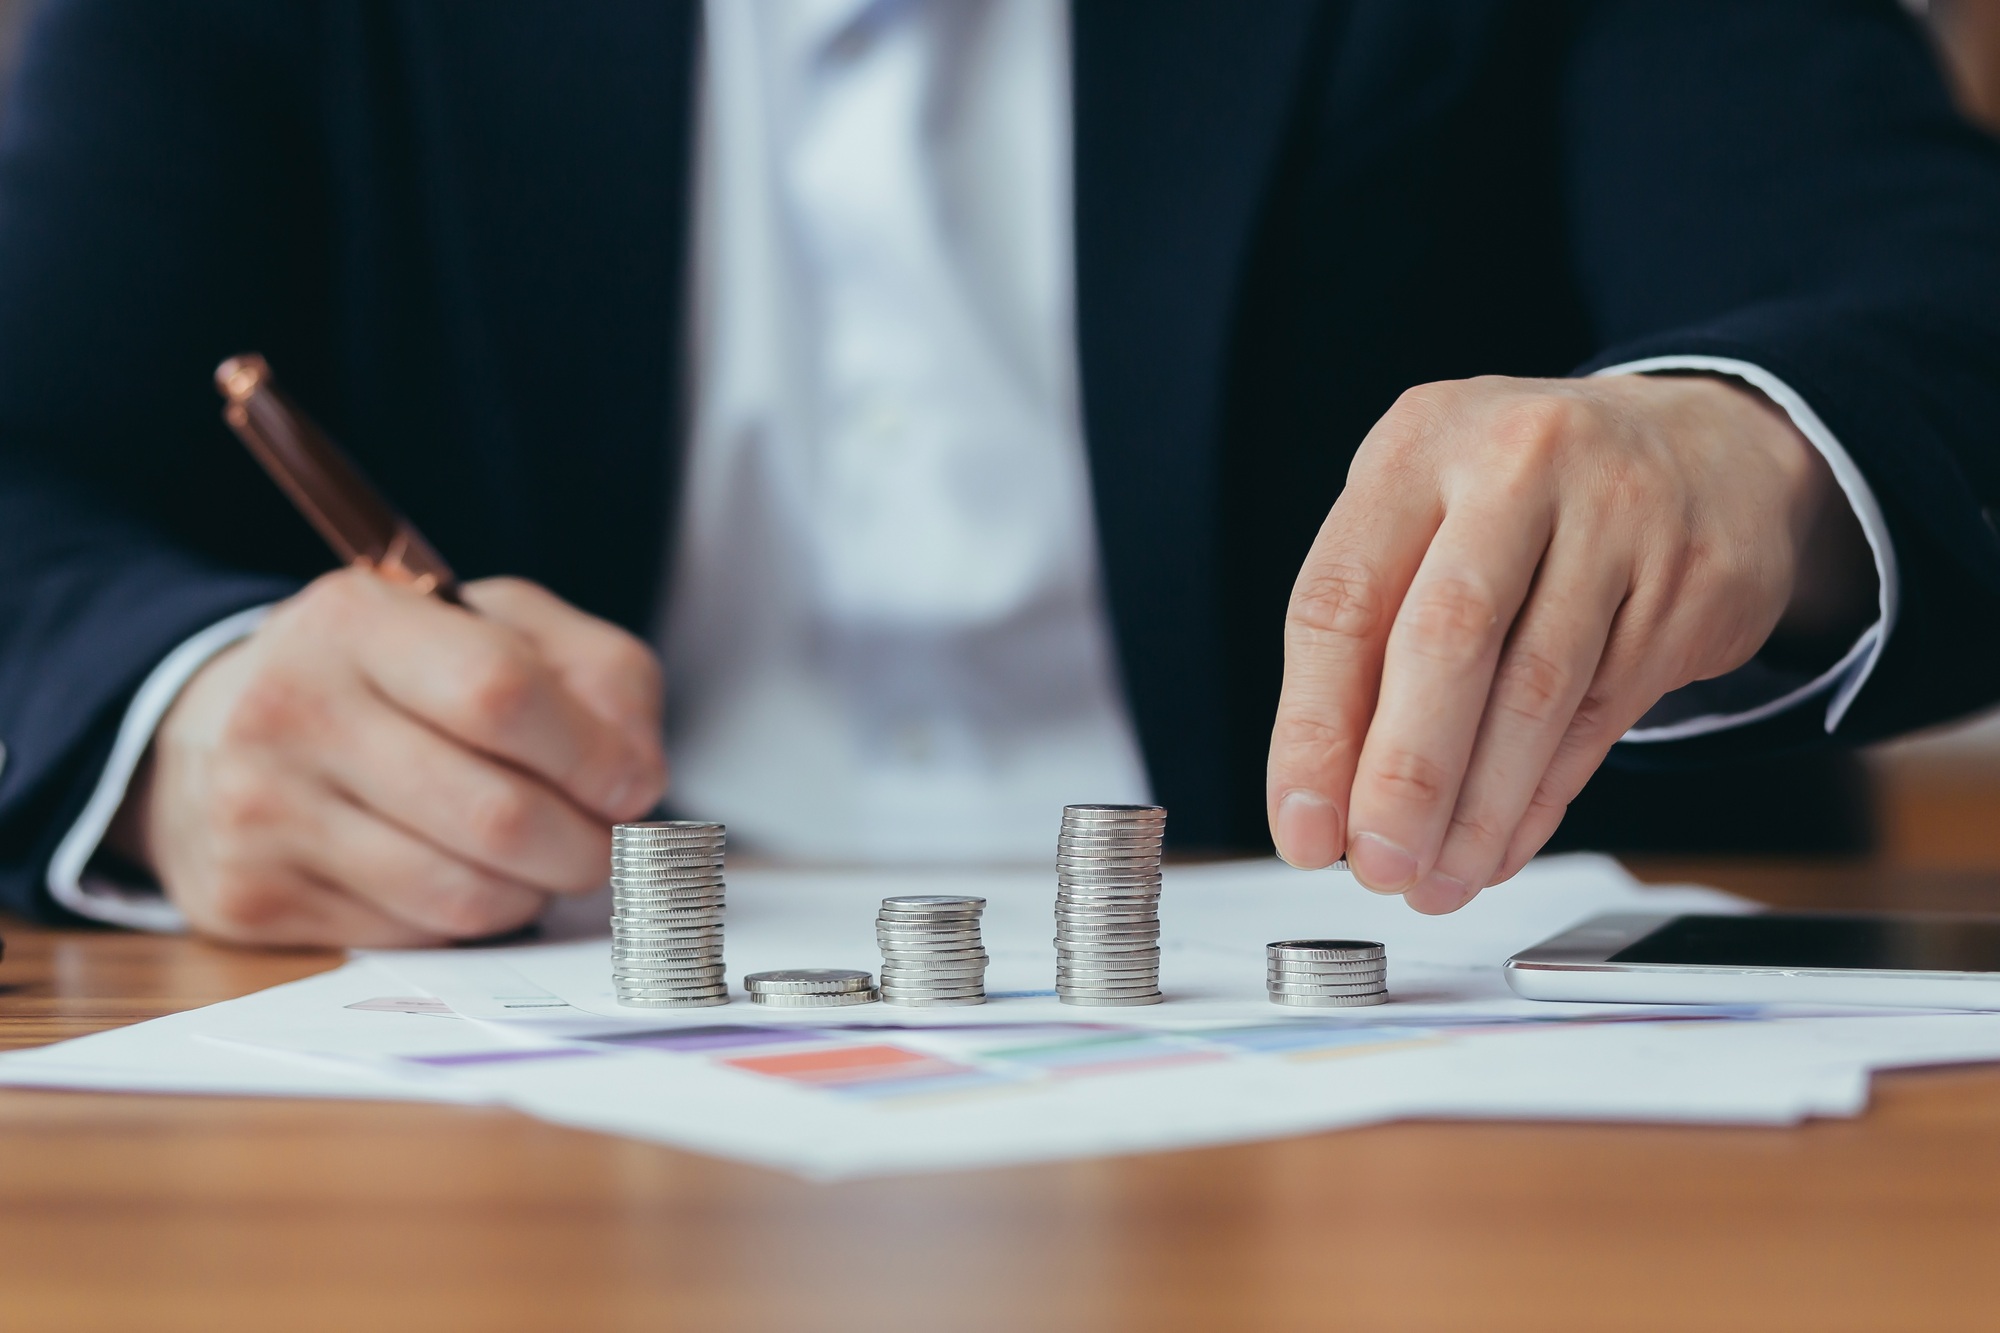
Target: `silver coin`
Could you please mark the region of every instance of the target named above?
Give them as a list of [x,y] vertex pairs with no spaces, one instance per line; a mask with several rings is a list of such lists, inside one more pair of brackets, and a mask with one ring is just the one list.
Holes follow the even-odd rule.
[[986,962],[976,962],[946,966],[912,966],[885,959],[882,969],[883,978],[901,978],[919,981],[927,979],[941,979],[960,976],[979,976],[984,974],[988,966]]
[[628,1007],[669,1009],[675,1008],[713,1007],[728,1004],[728,995],[694,998],[635,996],[618,995],[617,1001],[620,1005]]
[[1142,982],[1126,985],[1093,985],[1059,984],[1056,988],[1058,997],[1082,996],[1088,998],[1125,998],[1155,994],[1159,991],[1158,979],[1153,979],[1149,982]]
[[1349,975],[1371,972],[1379,973],[1386,970],[1386,959],[1351,962],[1315,962],[1302,960],[1267,958],[1267,970],[1281,970],[1310,975]]
[[881,997],[875,990],[871,989],[840,992],[806,993],[752,992],[750,998],[753,1003],[774,1007],[807,1008],[844,1007],[878,1002]]
[[695,833],[720,837],[726,832],[726,824],[715,821],[683,820],[634,820],[613,825],[614,836],[632,837],[655,836],[677,836]]
[[1381,993],[1386,992],[1386,986],[1380,983],[1364,983],[1349,985],[1305,986],[1292,984],[1267,982],[1267,993],[1293,995],[1357,995]]
[[623,905],[614,907],[611,917],[612,927],[629,926],[636,929],[704,929],[721,930],[726,917],[726,909],[718,907],[692,912],[649,911]]
[[1059,935],[1053,940],[1060,951],[1104,954],[1119,953],[1142,954],[1158,954],[1159,947],[1156,941],[1088,940],[1073,940]]
[[986,958],[988,954],[977,941],[971,943],[949,942],[921,945],[902,943],[881,946],[881,951],[885,957],[906,957],[913,960],[955,958]]
[[1386,967],[1386,958],[1339,961],[1324,961],[1267,955],[1267,967],[1310,972],[1344,972],[1374,969],[1380,970]]
[[1146,821],[1163,822],[1166,816],[1165,807],[1155,804],[1074,803],[1063,806],[1062,816],[1065,823],[1073,820],[1094,819],[1098,818],[1121,821]]
[[981,931],[888,931],[878,930],[875,935],[879,943],[890,945],[978,944],[983,937]]
[[616,990],[622,993],[650,993],[687,996],[727,993],[726,977],[720,974],[695,977],[675,977],[613,972],[612,979]]
[[1311,996],[1284,994],[1271,994],[1267,997],[1272,1003],[1293,1007],[1312,1007],[1325,1008],[1370,1006],[1385,1003],[1388,998],[1387,991],[1366,995],[1323,995]]
[[882,1002],[900,1007],[922,1008],[937,1007],[962,1007],[985,1004],[986,996],[955,998],[893,997],[885,993],[882,997]]
[[882,980],[879,988],[886,992],[905,993],[968,993],[983,990],[985,985],[984,978],[980,976],[926,979],[918,981],[890,976]]
[[728,989],[725,985],[711,985],[682,987],[666,986],[638,982],[615,984],[614,989],[621,1002],[636,999],[710,1000],[719,998],[727,999]]
[[1268,955],[1314,961],[1363,961],[1385,958],[1386,952],[1381,942],[1327,939],[1323,940],[1290,940],[1274,942],[1266,946]]
[[986,898],[968,895],[893,895],[880,900],[883,911],[893,909],[920,913],[961,908],[982,909],[986,904]]
[[643,993],[685,996],[726,994],[728,990],[726,977],[720,974],[700,977],[673,977],[613,972],[612,978],[615,990],[621,993]]
[[671,893],[718,895],[726,893],[726,886],[720,877],[712,874],[681,876],[624,874],[614,870],[608,880],[615,894],[634,893],[654,894]]
[[1059,993],[1058,998],[1061,1003],[1081,1007],[1125,1007],[1156,1004],[1163,1002],[1164,996],[1158,993],[1148,996],[1122,997],[1098,997],[1078,995],[1063,995]]
[[815,968],[811,969],[783,969],[746,974],[743,979],[744,989],[754,992],[817,993],[832,990],[866,989],[872,985],[873,978],[870,972],[852,969]]
[[691,909],[705,909],[709,911],[721,911],[729,904],[720,893],[635,893],[631,891],[620,891],[612,900],[612,912],[617,913],[657,913],[661,911],[687,911]]
[[1161,969],[1158,958],[1122,958],[1115,956],[1097,957],[1073,956],[1058,956],[1058,974],[1101,974],[1147,972],[1156,973]]
[[1156,964],[1123,967],[1089,963],[1070,962],[1066,964],[1059,961],[1056,971],[1057,980],[1094,978],[1117,979],[1141,976],[1158,976],[1160,971]]
[[613,945],[622,944],[644,947],[698,947],[705,944],[719,945],[724,937],[724,928],[718,923],[690,927],[646,926],[633,925],[613,929]]

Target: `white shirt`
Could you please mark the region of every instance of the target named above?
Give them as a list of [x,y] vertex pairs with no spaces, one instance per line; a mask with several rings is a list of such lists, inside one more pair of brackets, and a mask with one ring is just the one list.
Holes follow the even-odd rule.
[[[691,371],[695,406],[663,651],[669,669],[669,748],[678,808],[730,823],[734,842],[823,859],[986,859],[1046,856],[1064,802],[1145,800],[1145,770],[1118,684],[1096,559],[1074,352],[1067,15],[1064,0],[708,0]],[[1898,584],[1889,533],[1867,484],[1832,434],[1791,388],[1753,364],[1704,357],[1664,357],[1603,373],[1690,369],[1737,376],[1770,396],[1827,459],[1873,547],[1881,614],[1839,663],[1806,686],[1736,708],[1635,728],[1629,741],[1667,740],[1737,726],[1823,697],[1830,732],[1871,672],[1894,624]],[[174,928],[179,914],[159,896],[85,873],[159,719],[194,670],[258,623],[255,610],[210,627],[164,660],[135,695],[98,788],[50,863],[53,899],[86,916],[146,928]]]
[[1060,0],[976,0],[944,6],[891,0],[714,0],[708,3],[695,266],[694,406],[680,538],[663,649],[670,685],[668,743],[676,809],[729,823],[733,842],[786,855],[853,860],[1021,860],[1047,854],[1065,802],[1147,800],[1148,783],[1116,675],[1101,592],[1073,348],[1066,11]]

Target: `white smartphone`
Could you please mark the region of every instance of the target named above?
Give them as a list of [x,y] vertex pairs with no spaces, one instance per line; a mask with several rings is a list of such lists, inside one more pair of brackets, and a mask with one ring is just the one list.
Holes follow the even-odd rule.
[[1596,1002],[1727,1004],[1788,1003],[2000,1010],[2000,917],[1919,914],[1771,912],[1745,915],[1614,914],[1592,918],[1507,960],[1504,973],[1514,992],[1531,999]]

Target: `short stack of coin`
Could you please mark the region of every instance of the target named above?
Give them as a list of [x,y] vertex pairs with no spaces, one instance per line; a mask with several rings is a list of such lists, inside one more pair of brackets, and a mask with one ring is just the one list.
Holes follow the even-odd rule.
[[723,969],[724,829],[723,824],[671,821],[615,825],[612,852],[612,973],[616,998],[623,1005],[658,1008],[706,1007],[727,1003],[728,991]]
[[877,936],[883,957],[879,996],[884,1003],[912,1007],[940,1007],[984,1004],[986,996],[984,974],[988,959],[981,937],[980,919],[985,905],[985,898],[952,895],[909,895],[884,898],[878,915]]
[[1056,947],[1058,996],[1062,1003],[1081,1006],[1137,1006],[1162,1002],[1159,986],[1159,903],[1165,810],[1159,806],[1073,805],[1064,808],[1057,853]]
[[1382,943],[1337,939],[1275,941],[1267,946],[1267,994],[1272,1003],[1300,1007],[1360,1007],[1386,1002],[1386,954]]
[[818,968],[778,970],[747,974],[742,982],[752,1002],[773,1007],[817,1008],[855,1005],[875,1002],[880,998],[870,973],[858,970]]

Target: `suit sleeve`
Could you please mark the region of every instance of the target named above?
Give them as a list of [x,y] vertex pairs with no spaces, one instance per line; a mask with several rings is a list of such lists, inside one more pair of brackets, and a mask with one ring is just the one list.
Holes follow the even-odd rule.
[[[1603,351],[1586,370],[1659,356],[1724,358],[1759,366],[1794,389],[1840,441],[1877,497],[1898,558],[1901,604],[1878,661],[1834,730],[1839,740],[1859,742],[1955,717],[2000,698],[2000,419],[2000,145],[1957,116],[1918,26],[1891,0],[1618,0],[1588,9],[1571,54],[1564,101],[1565,185],[1579,281]],[[1645,764],[1671,764],[1824,741],[1820,710],[1794,709],[1752,726],[1645,747]]]
[[290,593],[299,571],[272,564],[272,551],[310,551],[309,539],[219,424],[209,371],[225,354],[257,347],[280,363],[326,358],[300,330],[322,325],[314,154],[303,99],[312,82],[301,36],[310,6],[57,0],[44,6],[29,37],[0,138],[0,745],[0,906],[58,916],[45,888],[51,855],[86,803],[133,692],[178,643],[231,614]]

